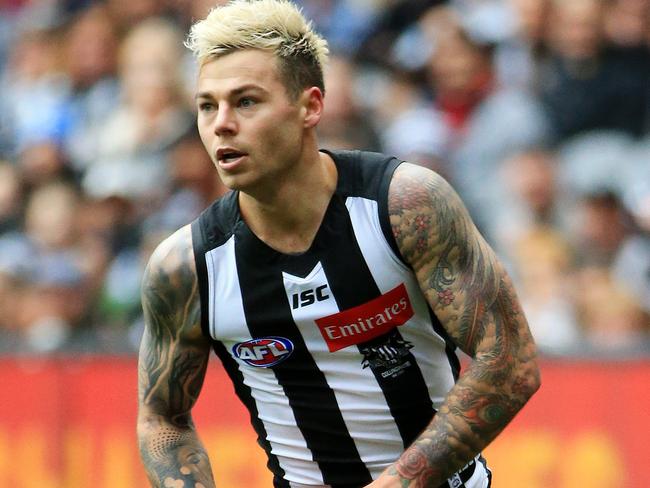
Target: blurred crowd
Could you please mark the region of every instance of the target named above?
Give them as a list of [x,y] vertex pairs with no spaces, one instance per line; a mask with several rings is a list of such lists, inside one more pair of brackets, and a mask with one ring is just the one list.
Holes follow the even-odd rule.
[[[432,168],[444,175],[460,193],[480,229],[512,273],[540,351],[547,355],[633,357],[650,353],[650,0],[305,0],[297,1],[330,43],[331,60],[326,72],[326,111],[319,130],[322,147],[378,150]],[[155,246],[225,192],[195,131],[193,92],[197,66],[182,42],[191,22],[204,17],[217,0],[0,0],[0,351],[4,353],[105,352],[131,353],[136,350],[142,327],[139,288],[144,265]]]

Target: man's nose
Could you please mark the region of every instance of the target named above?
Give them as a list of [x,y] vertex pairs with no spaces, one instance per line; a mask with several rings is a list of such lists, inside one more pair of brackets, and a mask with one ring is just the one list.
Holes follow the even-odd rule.
[[214,131],[216,135],[233,134],[237,132],[237,123],[234,111],[233,109],[227,106],[220,106],[214,124]]

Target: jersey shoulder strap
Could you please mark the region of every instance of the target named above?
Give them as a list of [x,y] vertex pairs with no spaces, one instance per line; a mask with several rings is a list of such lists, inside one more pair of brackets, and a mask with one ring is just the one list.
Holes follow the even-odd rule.
[[338,176],[337,193],[343,196],[355,196],[378,201],[383,192],[387,195],[388,186],[394,170],[402,162],[394,157],[379,153],[362,151],[331,151],[323,150],[333,158],[337,166]]

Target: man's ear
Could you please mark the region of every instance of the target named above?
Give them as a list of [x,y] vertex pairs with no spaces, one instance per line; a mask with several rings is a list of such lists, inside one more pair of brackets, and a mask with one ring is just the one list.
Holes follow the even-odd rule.
[[318,124],[322,116],[324,105],[324,95],[320,88],[314,86],[304,90],[301,96],[301,102],[304,109],[304,128],[313,128]]

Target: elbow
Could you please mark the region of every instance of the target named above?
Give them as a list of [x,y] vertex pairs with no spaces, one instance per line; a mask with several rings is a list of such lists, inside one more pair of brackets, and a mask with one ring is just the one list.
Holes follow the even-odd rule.
[[533,385],[534,387],[531,393],[531,396],[540,389],[542,383],[541,376],[541,372],[539,367],[535,361],[534,363],[534,368],[533,379],[534,377]]
[[138,439],[142,440],[147,438],[157,431],[166,423],[164,417],[157,413],[152,411],[148,408],[141,406],[138,412],[136,424],[136,431]]
[[537,363],[534,359],[525,363],[518,368],[518,372],[514,381],[515,381],[513,386],[520,391],[525,403],[541,388],[541,372]]
[[136,427],[136,431],[137,437],[140,442],[144,439],[148,437],[152,430],[153,430],[155,421],[150,415],[139,413],[137,417]]
[[542,373],[539,369],[539,367],[536,362],[535,365],[535,369],[533,377],[534,377],[534,388],[532,392],[533,393],[534,393],[538,390],[539,390],[542,385]]

